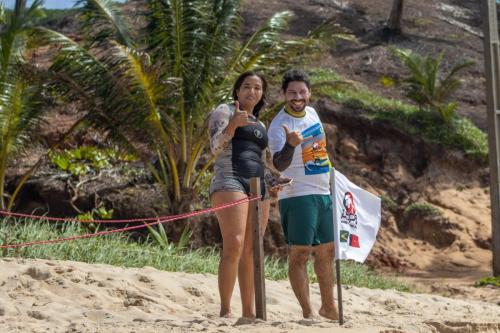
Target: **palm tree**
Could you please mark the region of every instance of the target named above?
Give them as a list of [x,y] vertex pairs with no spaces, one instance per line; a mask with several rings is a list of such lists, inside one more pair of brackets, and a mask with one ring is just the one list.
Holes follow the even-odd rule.
[[[197,191],[199,177],[211,164],[210,160],[200,164],[200,159],[207,145],[206,122],[208,112],[221,102],[230,98],[231,86],[238,73],[248,70],[258,70],[277,75],[296,58],[319,45],[317,39],[283,40],[280,34],[285,29],[292,14],[288,12],[278,13],[263,25],[244,43],[239,42],[238,36],[240,0],[152,0],[148,2],[148,13],[143,17],[145,24],[143,35],[147,37],[142,44],[131,32],[119,8],[110,0],[85,0],[83,9],[84,27],[90,38],[84,47],[64,36],[47,30],[39,29],[39,36],[43,36],[45,41],[60,48],[52,69],[71,91],[87,101],[87,119],[92,125],[105,131],[112,138],[141,157],[158,182],[162,185],[170,208],[175,212],[189,204],[193,194]],[[152,152],[159,162],[154,166],[150,161]]]
[[32,69],[26,61],[33,38],[33,28],[41,13],[40,6],[43,0],[35,0],[30,7],[26,7],[26,0],[16,0],[13,11],[6,12],[0,3],[0,208],[5,210],[5,174],[10,161],[23,148],[40,121],[41,109],[39,104],[40,86],[33,81],[38,77],[33,75]]
[[440,52],[436,57],[428,56],[423,56],[407,50],[394,50],[395,54],[407,68],[410,72],[404,81],[406,88],[407,96],[418,104],[419,108],[426,108],[438,114],[444,122],[450,122],[454,116],[457,105],[455,102],[449,102],[451,95],[460,87],[461,82],[457,74],[475,63],[471,60],[464,59],[453,66],[445,76],[441,69],[444,52]]

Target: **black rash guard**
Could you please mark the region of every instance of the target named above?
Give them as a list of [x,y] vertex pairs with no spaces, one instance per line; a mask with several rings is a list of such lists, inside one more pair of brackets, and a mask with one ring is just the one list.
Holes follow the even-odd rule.
[[221,191],[239,188],[246,193],[250,193],[250,187],[249,180],[253,177],[260,177],[261,181],[261,194],[265,196],[265,168],[263,160],[264,152],[268,144],[268,138],[266,129],[263,123],[256,119],[250,124],[246,126],[238,127],[232,138],[223,132],[234,112],[234,105],[221,105],[215,110],[210,119],[209,124],[209,129],[211,141],[211,149],[216,157],[214,168],[215,175],[211,184],[211,193],[215,191]]
[[263,150],[267,147],[268,139],[266,129],[261,124],[256,122],[255,124],[237,128],[232,139],[232,165],[235,175],[246,178],[257,177],[264,178],[264,167],[262,159]]

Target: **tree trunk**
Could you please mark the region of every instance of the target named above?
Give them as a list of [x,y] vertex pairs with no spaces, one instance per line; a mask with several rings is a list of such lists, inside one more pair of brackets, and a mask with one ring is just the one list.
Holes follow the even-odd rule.
[[384,34],[392,36],[400,35],[402,32],[401,25],[401,21],[403,12],[404,0],[394,0],[391,12],[388,20],[384,29]]

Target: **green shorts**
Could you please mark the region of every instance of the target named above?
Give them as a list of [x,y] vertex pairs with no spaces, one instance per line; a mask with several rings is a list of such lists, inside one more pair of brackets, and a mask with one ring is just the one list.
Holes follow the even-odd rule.
[[279,207],[282,225],[286,241],[290,245],[317,245],[332,242],[334,241],[333,220],[332,202],[330,195],[306,195],[279,200]]

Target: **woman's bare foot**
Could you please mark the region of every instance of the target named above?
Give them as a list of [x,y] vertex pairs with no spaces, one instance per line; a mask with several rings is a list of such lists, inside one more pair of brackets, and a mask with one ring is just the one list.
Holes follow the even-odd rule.
[[337,311],[335,307],[330,307],[332,308],[321,308],[319,311],[319,315],[325,318],[332,320],[339,320],[339,316]]
[[317,315],[313,312],[312,311],[308,313],[304,312],[303,313],[303,318],[306,319],[317,319]]
[[223,318],[233,318],[233,316],[231,312],[229,311],[225,311],[221,310],[220,313],[220,317]]
[[241,317],[244,318],[251,319],[255,319],[256,317],[256,315],[252,313],[248,314],[249,313],[243,313]]

